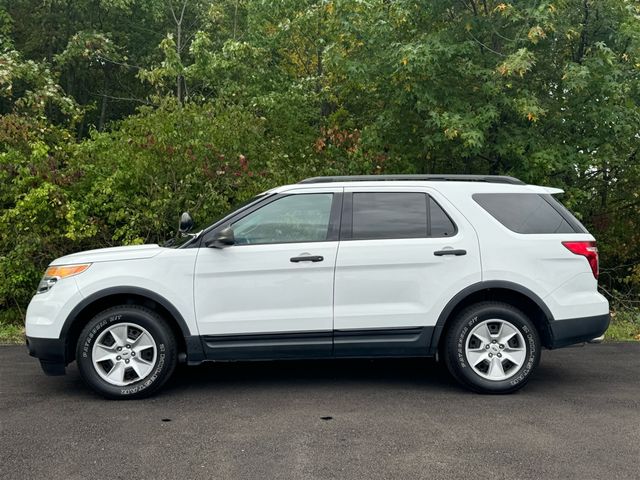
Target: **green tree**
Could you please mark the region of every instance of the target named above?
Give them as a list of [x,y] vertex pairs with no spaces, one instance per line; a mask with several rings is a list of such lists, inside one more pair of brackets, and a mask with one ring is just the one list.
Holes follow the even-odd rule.
[[233,204],[267,188],[311,175],[373,173],[468,173],[516,175],[526,181],[564,188],[563,200],[598,238],[602,264],[601,286],[615,300],[631,307],[640,294],[640,159],[640,5],[632,0],[432,0],[306,0],[302,1],[194,0],[48,0],[0,0],[0,283],[0,306],[18,319],[49,259],[71,251],[123,243],[160,242],[173,235],[178,212],[189,209],[202,227]]

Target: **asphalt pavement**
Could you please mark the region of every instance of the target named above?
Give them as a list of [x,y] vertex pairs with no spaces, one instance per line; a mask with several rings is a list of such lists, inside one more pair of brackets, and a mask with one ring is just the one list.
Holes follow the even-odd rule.
[[73,363],[64,377],[46,377],[23,346],[0,346],[0,478],[13,479],[398,479],[508,479],[521,478],[640,479],[640,344],[619,343],[546,351],[534,377],[522,391],[508,396],[483,396],[462,390],[435,361],[422,359],[398,360],[357,360],[208,364],[198,367],[181,367],[167,386],[153,398],[137,401],[105,401],[85,387]]

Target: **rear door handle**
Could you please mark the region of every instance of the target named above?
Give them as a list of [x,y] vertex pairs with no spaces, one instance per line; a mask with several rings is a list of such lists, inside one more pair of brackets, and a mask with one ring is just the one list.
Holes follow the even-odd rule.
[[302,256],[294,257],[290,258],[290,261],[294,263],[305,262],[320,262],[324,260],[324,256],[320,256],[304,255],[306,256]]
[[434,251],[434,255],[437,256],[451,255],[458,256],[466,255],[466,250],[462,249],[446,249],[442,250]]

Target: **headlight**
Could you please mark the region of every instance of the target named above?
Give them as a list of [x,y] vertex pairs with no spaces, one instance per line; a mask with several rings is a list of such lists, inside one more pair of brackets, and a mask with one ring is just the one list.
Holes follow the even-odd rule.
[[43,293],[48,291],[55,285],[58,280],[76,275],[81,273],[88,269],[91,263],[85,263],[83,264],[78,264],[54,266],[48,267],[44,275],[37,288],[37,293]]

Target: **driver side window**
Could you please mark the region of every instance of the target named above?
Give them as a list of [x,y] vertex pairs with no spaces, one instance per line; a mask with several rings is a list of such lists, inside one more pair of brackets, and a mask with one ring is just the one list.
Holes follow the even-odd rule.
[[317,193],[313,194],[295,194],[281,198],[270,203],[232,224],[236,245],[254,244],[294,243],[326,241],[329,229],[329,224],[333,197],[333,193]]

